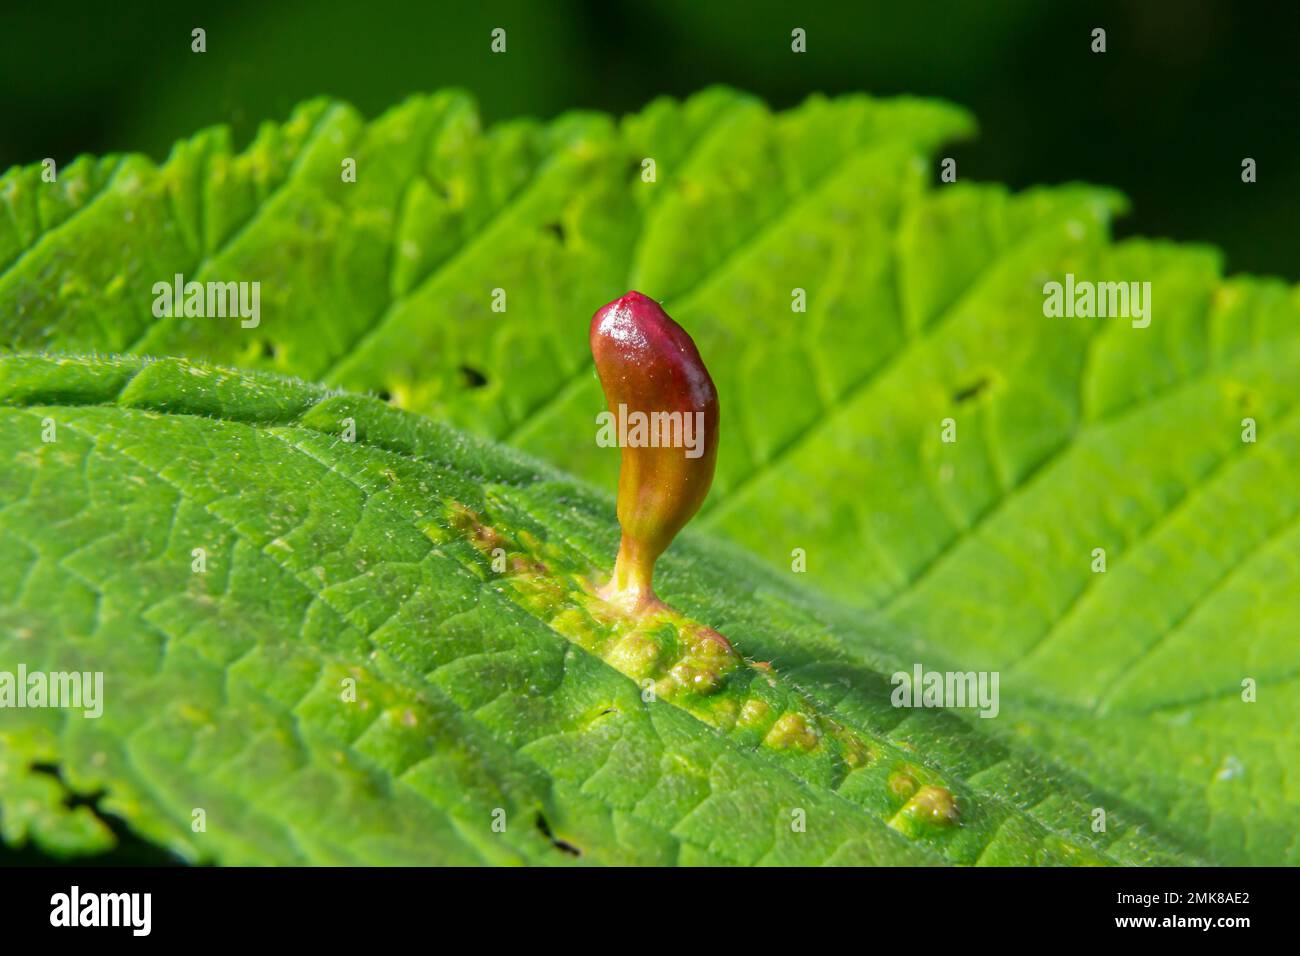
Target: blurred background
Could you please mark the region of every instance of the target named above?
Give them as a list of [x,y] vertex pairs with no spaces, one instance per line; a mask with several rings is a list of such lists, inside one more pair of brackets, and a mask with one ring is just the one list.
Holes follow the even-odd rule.
[[[0,169],[52,156],[62,164],[78,153],[136,150],[162,160],[173,141],[212,123],[229,123],[242,145],[263,119],[284,119],[297,101],[323,93],[346,99],[372,117],[412,92],[456,85],[475,94],[488,121],[522,115],[549,117],[575,107],[627,113],[660,94],[684,95],[716,82],[758,93],[776,108],[792,106],[812,92],[914,93],[941,97],[971,108],[981,123],[981,137],[954,150],[961,177],[1026,185],[1079,179],[1120,188],[1134,203],[1118,232],[1211,242],[1225,250],[1227,269],[1300,279],[1300,73],[1300,5],[1200,0],[998,0],[994,3],[927,0],[734,0],[521,0],[329,2],[226,0],[219,4],[70,0],[36,5],[0,0]],[[488,36],[495,26],[507,29],[508,54],[491,55]],[[1257,159],[1259,182],[1242,185],[1241,159]],[[807,54],[790,53],[790,31],[807,30]],[[207,54],[190,52],[192,28],[207,30]],[[1106,54],[1090,52],[1092,28],[1107,29]]]

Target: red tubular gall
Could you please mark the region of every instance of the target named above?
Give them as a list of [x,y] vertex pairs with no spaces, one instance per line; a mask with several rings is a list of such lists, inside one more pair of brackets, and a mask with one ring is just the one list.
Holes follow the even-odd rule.
[[612,578],[601,593],[604,598],[636,613],[661,606],[651,587],[655,561],[703,503],[714,477],[718,439],[719,412],[716,389],[692,339],[654,300],[634,290],[599,309],[591,319],[590,342],[595,364],[621,445],[617,514],[623,534]]

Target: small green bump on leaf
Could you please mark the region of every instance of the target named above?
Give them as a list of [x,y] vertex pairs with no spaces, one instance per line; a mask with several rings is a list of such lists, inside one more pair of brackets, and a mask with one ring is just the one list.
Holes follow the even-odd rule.
[[909,773],[902,771],[897,771],[889,775],[887,786],[889,790],[897,799],[905,801],[915,793],[918,785],[916,781]]
[[765,744],[777,749],[789,749],[793,748],[808,751],[815,749],[820,741],[820,735],[815,727],[803,713],[791,712],[779,717],[763,740]]
[[945,827],[953,825],[958,821],[960,814],[955,797],[947,788],[935,786],[924,786],[914,794],[902,810],[901,813],[918,822],[932,826]]
[[751,728],[760,725],[770,713],[770,707],[763,701],[756,698],[750,698],[742,708],[738,720],[738,727],[745,728]]

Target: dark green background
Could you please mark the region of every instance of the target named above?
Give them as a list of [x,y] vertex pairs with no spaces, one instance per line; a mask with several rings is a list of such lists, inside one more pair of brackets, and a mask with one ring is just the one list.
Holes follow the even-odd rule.
[[[754,91],[778,107],[791,106],[813,91],[931,94],[965,105],[981,119],[981,138],[955,150],[961,176],[1024,185],[1080,179],[1119,187],[1134,203],[1119,232],[1212,242],[1225,250],[1228,269],[1300,278],[1300,64],[1300,4],[1160,0],[1072,3],[1054,0],[831,2],[680,0],[499,0],[446,2],[227,2],[208,4],[66,1],[0,12],[0,168],[52,156],[63,163],[79,152],[138,150],[161,159],[172,141],[212,123],[230,123],[242,144],[262,119],[283,119],[297,101],[323,93],[345,98],[373,116],[408,94],[455,84],[476,94],[489,121],[519,115],[548,117],[576,106],[625,113],[661,93],[684,95],[717,81]],[[489,53],[489,32],[498,25],[508,30],[508,54]],[[1258,160],[1260,181],[1248,187],[1239,180],[1243,156]],[[1090,53],[1090,30],[1097,25],[1108,29],[1108,53]],[[190,30],[199,25],[208,31],[208,53],[190,53]],[[790,53],[790,30],[799,25],[808,31],[808,53]]]

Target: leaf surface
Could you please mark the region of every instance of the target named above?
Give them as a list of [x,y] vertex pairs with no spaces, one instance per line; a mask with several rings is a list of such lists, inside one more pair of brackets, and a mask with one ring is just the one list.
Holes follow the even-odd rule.
[[[661,573],[664,595],[688,609],[638,621],[616,612],[593,593],[618,539],[611,502],[542,465],[379,402],[278,378],[170,360],[10,357],[0,360],[0,446],[9,462],[0,499],[0,670],[103,672],[103,716],[91,719],[69,709],[4,709],[0,719],[0,823],[9,844],[33,840],[49,852],[99,852],[112,845],[111,820],[187,859],[239,863],[1112,863],[1197,861],[1197,852],[1150,818],[978,719],[892,708],[877,634],[854,614],[807,595],[746,557],[696,537],[674,548]],[[1107,833],[1092,833],[1090,809],[1102,803],[1112,811]]]

